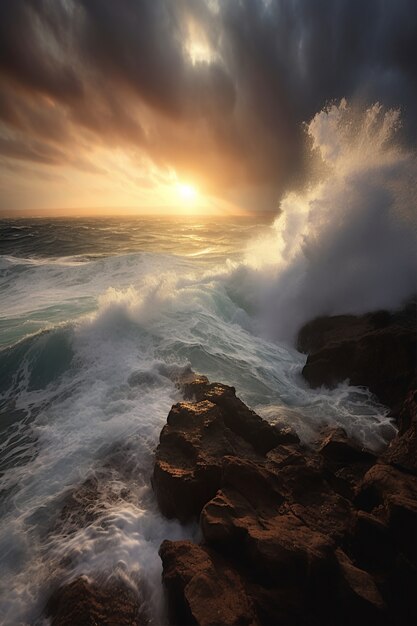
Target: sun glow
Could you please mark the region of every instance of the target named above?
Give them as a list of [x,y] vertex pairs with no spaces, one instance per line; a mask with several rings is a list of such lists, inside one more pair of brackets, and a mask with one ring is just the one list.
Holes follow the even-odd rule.
[[183,201],[189,204],[193,204],[196,200],[198,195],[198,190],[194,185],[182,183],[178,183],[178,192],[180,196]]

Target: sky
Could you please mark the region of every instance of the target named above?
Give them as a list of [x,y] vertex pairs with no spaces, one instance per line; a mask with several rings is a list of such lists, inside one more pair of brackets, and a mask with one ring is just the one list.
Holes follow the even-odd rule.
[[305,125],[324,107],[343,98],[362,107],[378,101],[388,107],[402,108],[403,139],[415,150],[417,131],[417,1],[409,0],[0,0],[0,212],[24,211],[132,211],[142,213],[276,211],[284,194],[305,184],[311,165]]

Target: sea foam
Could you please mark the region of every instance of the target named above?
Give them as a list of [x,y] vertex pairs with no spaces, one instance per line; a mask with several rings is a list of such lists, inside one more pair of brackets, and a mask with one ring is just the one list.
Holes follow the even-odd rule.
[[[276,339],[292,341],[303,323],[317,316],[350,313],[363,313],[383,308],[393,310],[417,292],[416,252],[417,248],[417,163],[416,154],[402,147],[396,137],[400,122],[400,111],[386,110],[378,103],[364,111],[351,107],[343,99],[339,105],[333,104],[316,115],[306,127],[311,143],[316,165],[312,179],[303,192],[287,194],[280,204],[280,214],[269,231],[249,245],[246,260],[250,269],[244,283],[255,289],[259,304],[260,326]],[[321,175],[317,177],[317,161],[319,157]]]

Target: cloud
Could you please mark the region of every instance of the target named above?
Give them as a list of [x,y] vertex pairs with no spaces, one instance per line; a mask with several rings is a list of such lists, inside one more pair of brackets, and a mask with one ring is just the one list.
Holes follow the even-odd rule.
[[[138,152],[160,166],[172,168],[218,193],[234,195],[262,208],[272,208],[285,190],[301,183],[306,164],[305,137],[301,122],[307,121],[329,101],[343,97],[367,104],[376,101],[403,108],[404,135],[411,143],[416,141],[417,67],[417,4],[412,0],[381,1],[375,0],[234,0],[215,3],[202,0],[3,0],[0,6],[0,118],[3,130],[2,148],[13,158],[53,159],[54,149],[63,153],[70,163],[75,150],[84,154],[98,146],[110,146]],[[190,52],[193,47],[201,51],[194,59]]]

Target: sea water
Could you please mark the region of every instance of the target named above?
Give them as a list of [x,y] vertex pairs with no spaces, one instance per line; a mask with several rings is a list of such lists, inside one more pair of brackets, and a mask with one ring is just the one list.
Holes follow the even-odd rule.
[[[235,386],[237,395],[269,422],[292,425],[304,443],[311,443],[325,426],[341,426],[363,444],[377,449],[392,428],[385,409],[378,405],[366,390],[350,387],[346,381],[334,390],[311,390],[300,375],[306,357],[295,350],[292,337],[277,341],[264,326],[260,283],[265,293],[268,273],[258,261],[265,253],[265,243],[271,235],[271,219],[179,217],[163,218],[2,219],[0,223],[0,346],[0,560],[1,582],[0,621],[4,624],[43,624],[42,611],[52,589],[81,575],[105,577],[117,572],[145,595],[154,624],[164,623],[165,615],[158,548],[163,539],[198,538],[198,527],[165,520],[158,512],[150,484],[154,451],[171,405],[181,399],[171,374],[190,367],[214,380]],[[71,492],[79,502],[72,516],[61,515]],[[92,494],[81,487],[92,483]]]

